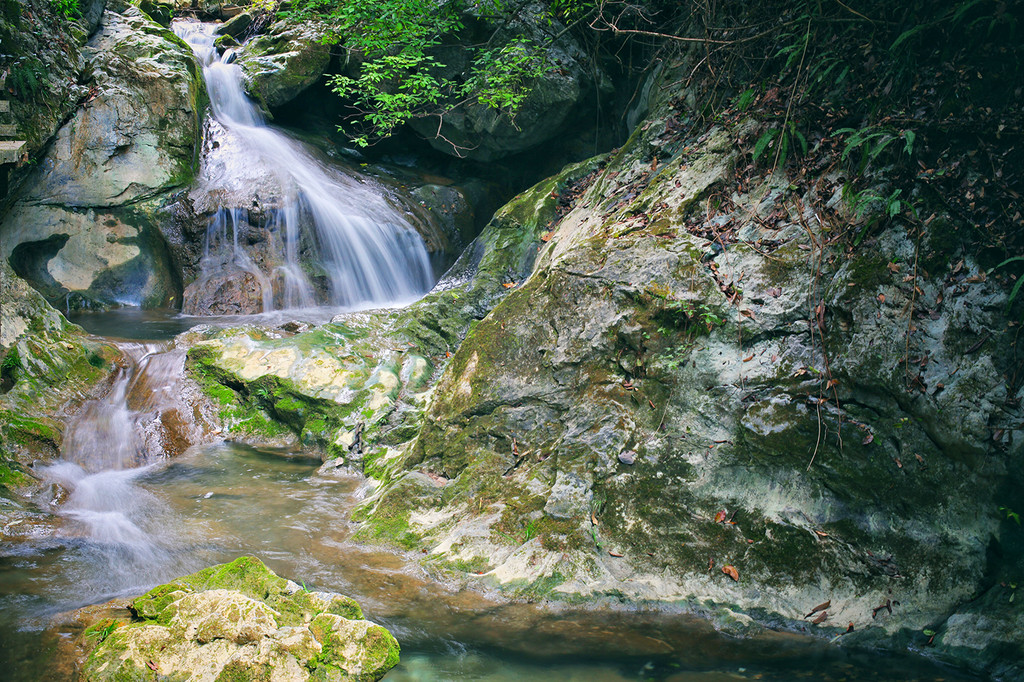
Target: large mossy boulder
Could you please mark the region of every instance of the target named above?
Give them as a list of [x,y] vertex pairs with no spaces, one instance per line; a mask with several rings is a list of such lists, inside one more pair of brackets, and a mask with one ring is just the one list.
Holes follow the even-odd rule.
[[[16,139],[26,141],[25,158],[35,160],[58,130],[88,93],[88,86],[83,83],[83,74],[88,58],[83,49],[98,25],[106,0],[82,0],[78,3],[80,14],[74,18],[67,18],[60,12],[58,4],[47,0],[7,0],[0,12],[0,44],[5,55],[4,99],[10,101],[10,114],[4,114],[4,122],[16,126]],[[20,184],[29,173],[33,165],[25,164],[16,167],[8,166],[3,169],[9,180],[2,191],[6,193]]]
[[399,660],[399,644],[386,629],[363,619],[362,611],[352,599],[340,595],[310,591],[273,573],[256,558],[242,557],[226,564],[214,566],[154,588],[131,603],[132,620],[104,619],[86,630],[80,643],[86,654],[79,667],[79,679],[84,681],[168,679],[211,680],[347,680],[371,682],[384,676]]
[[322,77],[330,59],[330,49],[321,42],[322,32],[316,25],[305,23],[294,23],[283,20],[275,23],[263,34],[245,43],[238,53],[237,62],[245,74],[247,92],[266,109],[278,107],[290,101]]
[[[1014,507],[1021,480],[1021,387],[1013,382],[1013,330],[1004,313],[1007,291],[964,249],[951,258],[940,248],[958,228],[948,216],[929,220],[920,237],[896,224],[862,248],[843,249],[835,236],[853,221],[841,202],[842,179],[826,175],[810,188],[783,173],[751,172],[737,183],[737,163],[756,136],[754,122],[730,120],[692,137],[681,133],[679,104],[654,85],[649,118],[601,169],[565,187],[542,184],[498,214],[549,225],[527,276],[504,282],[512,292],[471,328],[439,380],[418,437],[374,460],[381,487],[359,512],[362,534],[427,552],[426,562],[439,568],[485,567],[483,579],[520,594],[681,602],[702,613],[719,613],[740,632],[760,623],[815,629],[830,636],[854,629],[842,641],[923,645],[945,620],[957,625],[956,646],[994,656],[964,633],[979,613],[954,614],[997,582],[1012,582],[1023,566],[1019,538],[999,507]],[[1007,633],[1006,642],[1020,636],[1018,619],[992,615]],[[828,601],[827,614],[815,625],[803,620],[813,606]]]
[[195,173],[205,92],[200,71],[188,45],[129,5],[122,14],[106,11],[100,29],[83,51],[93,78],[89,97],[59,133],[22,194],[0,226],[3,242],[2,254],[23,277],[61,308],[97,305],[129,304],[153,307],[172,303],[181,296],[179,275],[172,266],[160,226],[170,220],[161,213],[168,192],[189,182]]

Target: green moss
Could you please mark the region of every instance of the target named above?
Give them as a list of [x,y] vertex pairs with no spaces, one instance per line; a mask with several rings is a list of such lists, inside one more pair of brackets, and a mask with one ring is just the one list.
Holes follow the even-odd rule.
[[487,558],[480,556],[475,556],[468,560],[462,559],[456,559],[446,563],[448,567],[462,573],[473,574],[475,575],[485,573],[491,570],[492,566]]
[[261,664],[239,661],[231,661],[224,667],[215,679],[215,682],[268,682],[272,679],[273,667],[269,664]]
[[411,512],[408,508],[404,508],[391,496],[386,496],[373,509],[371,513],[354,514],[353,518],[364,522],[362,527],[356,532],[356,539],[364,541],[374,541],[383,542],[404,549],[414,549],[419,545],[421,537],[410,529],[410,520]]

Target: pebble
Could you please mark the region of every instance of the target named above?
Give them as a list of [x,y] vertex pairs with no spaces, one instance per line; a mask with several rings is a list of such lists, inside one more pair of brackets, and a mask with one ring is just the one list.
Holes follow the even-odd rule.
[[633,465],[635,461],[637,452],[630,450],[620,453],[618,456],[619,461],[627,465]]

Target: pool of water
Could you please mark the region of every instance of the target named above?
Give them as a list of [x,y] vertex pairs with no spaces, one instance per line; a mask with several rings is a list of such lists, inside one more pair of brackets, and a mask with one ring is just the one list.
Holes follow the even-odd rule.
[[16,680],[60,679],[67,670],[53,653],[70,634],[49,626],[57,614],[85,605],[132,596],[181,574],[247,554],[258,556],[279,574],[316,589],[345,593],[359,600],[369,618],[389,627],[402,645],[402,663],[385,678],[390,681],[433,680],[678,680],[963,680],[971,678],[918,657],[848,651],[820,640],[780,633],[742,640],[717,633],[708,623],[684,614],[637,610],[579,610],[557,605],[505,604],[475,590],[431,580],[412,557],[362,546],[350,540],[355,526],[346,519],[364,492],[362,480],[344,472],[318,474],[319,462],[290,453],[224,442],[195,448],[175,459],[129,470],[91,472],[64,461],[45,474],[70,495],[56,516],[41,518],[0,546],[0,640],[4,641],[0,678]]

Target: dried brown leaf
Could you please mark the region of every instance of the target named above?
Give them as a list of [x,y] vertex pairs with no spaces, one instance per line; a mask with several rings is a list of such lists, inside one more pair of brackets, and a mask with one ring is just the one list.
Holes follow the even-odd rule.
[[738,571],[734,566],[730,565],[722,566],[722,572],[727,575],[734,580],[738,582]]

